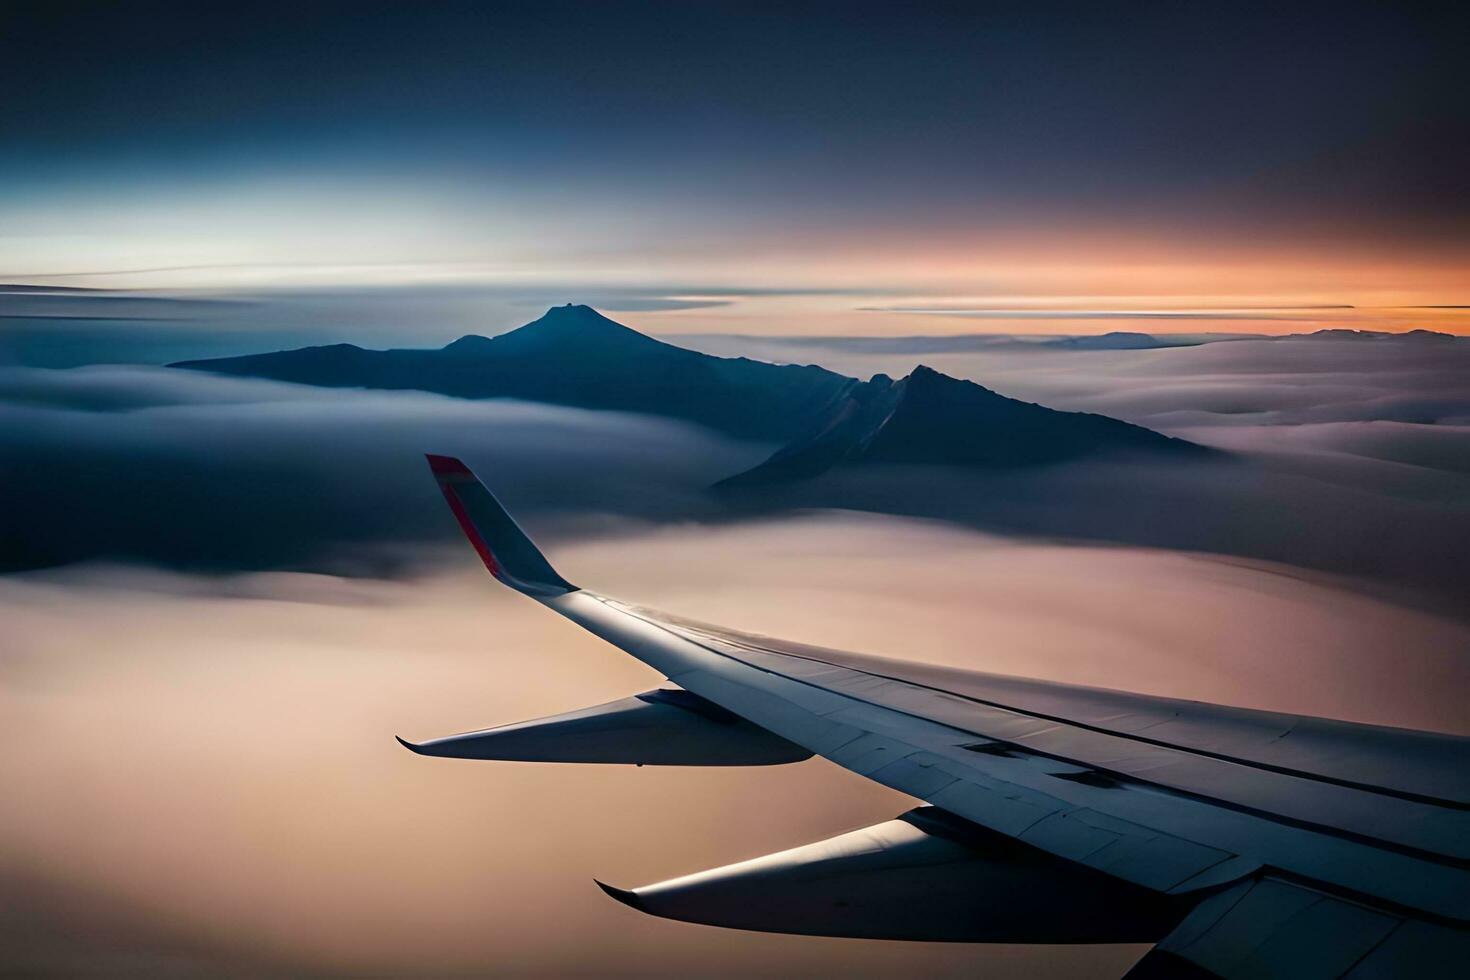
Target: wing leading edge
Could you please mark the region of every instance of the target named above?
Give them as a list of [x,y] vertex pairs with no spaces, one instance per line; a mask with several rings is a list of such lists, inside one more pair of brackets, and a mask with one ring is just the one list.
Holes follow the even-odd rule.
[[[684,690],[777,739],[932,804],[933,812],[979,833],[1008,838],[1045,859],[1032,883],[1067,866],[1158,898],[1160,914],[1146,901],[1114,899],[1141,911],[1118,933],[1154,931],[1170,915],[1183,920],[1138,967],[1140,975],[1258,975],[1290,961],[1295,976],[1452,975],[1415,951],[1452,949],[1470,955],[1470,792],[1470,740],[936,668],[804,646],[688,621],[577,589],[558,575],[496,499],[459,460],[430,456],[431,467],[466,535],[494,576],[653,667]],[[875,865],[819,865],[842,878],[845,898],[793,884],[811,878],[803,849],[670,882],[611,894],[648,913],[736,927],[819,934],[986,940],[1011,928],[973,916],[949,935],[913,936],[889,900],[929,874],[957,897],[998,881],[997,863],[911,842]],[[1342,931],[1358,912],[1374,916],[1375,940],[1345,961]],[[780,915],[725,914],[749,904],[730,897],[755,894]],[[872,913],[828,916],[799,913],[837,901]],[[893,839],[881,824],[861,839]],[[1060,925],[1039,942],[1068,941]],[[914,860],[946,866],[917,875]],[[834,842],[822,842],[814,853],[830,855]],[[1232,894],[1242,910],[1220,909]]]

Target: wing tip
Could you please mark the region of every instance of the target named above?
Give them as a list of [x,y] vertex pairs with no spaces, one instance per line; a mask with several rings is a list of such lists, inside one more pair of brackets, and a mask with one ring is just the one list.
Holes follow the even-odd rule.
[[409,741],[400,736],[394,735],[397,742],[405,748],[416,754],[422,755],[426,754],[421,745]]
[[459,459],[455,457],[433,454],[424,454],[432,473],[436,475],[471,475],[470,469]]
[[595,884],[607,895],[615,900],[640,912],[648,913],[647,909],[639,896],[633,891],[612,886],[597,879],[593,879]]

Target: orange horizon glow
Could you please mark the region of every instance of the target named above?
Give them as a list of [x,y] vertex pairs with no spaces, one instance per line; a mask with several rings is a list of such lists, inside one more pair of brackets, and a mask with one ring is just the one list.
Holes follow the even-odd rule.
[[[118,237],[110,255],[74,256],[47,275],[0,274],[0,281],[120,290],[210,291],[411,286],[523,287],[554,290],[562,301],[581,302],[599,289],[632,290],[706,305],[660,312],[607,310],[614,318],[651,331],[885,335],[978,333],[1093,334],[1125,329],[1151,333],[1290,333],[1333,328],[1402,332],[1417,328],[1470,336],[1470,249],[1446,243],[1279,242],[1263,247],[1236,240],[1062,230],[1004,233],[996,229],[968,237],[916,242],[921,233],[912,228],[851,236],[840,243],[814,229],[776,238],[657,245],[634,230],[626,247],[583,249],[565,236],[534,251],[460,242],[466,257],[409,261],[381,252],[370,258],[338,249],[340,260],[304,259],[295,251],[252,248],[238,257],[212,250],[204,263],[190,264],[189,253]],[[144,257],[163,264],[137,265]]]

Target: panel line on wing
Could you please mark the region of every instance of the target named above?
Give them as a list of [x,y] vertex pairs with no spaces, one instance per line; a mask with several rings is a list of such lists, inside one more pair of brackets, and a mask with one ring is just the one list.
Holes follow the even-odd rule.
[[[708,632],[708,637],[721,643],[753,652],[806,661],[934,692],[945,696],[1075,728],[1287,776],[1446,809],[1470,812],[1470,802],[1388,787],[1275,764],[1124,731],[940,688],[907,678],[896,677],[874,671],[831,662],[815,656],[768,648]],[[1277,742],[1291,733],[1294,724],[1273,739]],[[1168,719],[1162,719],[1150,726],[1167,723]],[[679,625],[693,633],[701,631]]]
[[[1460,869],[1470,868],[1470,859],[1463,858],[1317,821],[1288,815],[1100,766],[1092,766],[1124,783],[1148,787],[1160,792],[1194,800],[1276,823],[1325,835],[1376,849],[1399,854],[1445,867]],[[934,720],[900,708],[873,703],[849,694],[838,694],[800,677],[790,676],[719,649],[686,635],[682,630],[649,617],[646,610],[634,611],[622,603],[599,596],[601,601],[647,624],[666,631],[716,655],[831,696],[842,697],[882,710],[892,711],[928,725],[937,724]],[[1071,725],[1065,718],[1036,715],[979,699],[959,696],[976,704],[1050,722]],[[1073,765],[1078,764],[1076,759],[997,738],[1031,755]],[[858,669],[825,662],[817,658],[752,648],[756,652],[778,657],[798,659],[861,673]],[[876,675],[903,685],[954,695],[925,685],[883,675]],[[1158,747],[1175,750],[1183,754],[1200,754],[1186,748],[1163,743]],[[1100,734],[1123,738],[1129,737],[1106,731],[1095,731]],[[711,641],[717,637],[704,633]],[[817,749],[824,756],[829,752]],[[1081,724],[1072,727],[1089,728]],[[1295,775],[1288,772],[1277,775]]]

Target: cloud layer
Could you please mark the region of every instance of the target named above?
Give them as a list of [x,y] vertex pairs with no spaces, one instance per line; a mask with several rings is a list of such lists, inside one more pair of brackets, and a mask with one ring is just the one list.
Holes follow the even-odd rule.
[[[512,402],[468,402],[422,394],[326,390],[141,367],[0,370],[0,450],[11,469],[0,490],[6,567],[74,565],[0,577],[0,777],[14,803],[0,810],[0,944],[22,969],[88,975],[412,974],[791,975],[974,975],[1079,977],[1125,970],[1141,949],[903,946],[726,933],[646,918],[605,900],[590,877],[630,886],[790,846],[893,816],[911,802],[818,762],[770,770],[710,772],[464,764],[409,756],[390,736],[427,737],[569,709],[657,686],[656,675],[489,582],[449,521],[419,458],[424,450],[461,454],[497,487],[572,580],[680,613],[805,641],[959,666],[1465,734],[1467,629],[1460,597],[1467,526],[1463,441],[1470,408],[1454,357],[1342,343],[1224,343],[1171,351],[923,354],[946,370],[1061,407],[1108,411],[1240,452],[1242,459],[1195,467],[1077,466],[992,475],[875,471],[732,507],[702,493],[708,482],[755,463],[770,450],[665,421]],[[901,370],[908,353],[894,348],[818,352],[849,371]],[[808,509],[836,506],[907,511],[1006,531],[1002,538],[937,523]],[[1303,566],[1351,575],[1351,591]],[[176,569],[105,567],[108,557]],[[1092,538],[1117,543],[1104,548],[1050,542]]]
[[475,402],[424,394],[328,390],[136,367],[95,367],[65,371],[0,369],[0,448],[16,476],[0,487],[0,555],[8,569],[44,566],[96,556],[215,570],[286,567],[341,569],[356,559],[368,562],[360,571],[389,571],[397,546],[446,539],[456,534],[422,462],[424,451],[459,455],[475,466],[517,512],[548,515],[542,527],[573,519],[584,532],[596,529],[603,515],[666,520],[696,516],[710,509],[699,490],[734,469],[757,462],[771,447],[730,442],[698,428],[642,417],[504,401]]
[[[803,843],[899,814],[911,801],[819,761],[760,770],[707,770],[502,764],[423,759],[401,750],[391,736],[428,737],[580,707],[658,686],[654,673],[491,581],[460,546],[440,574],[390,583],[282,573],[203,578],[92,566],[0,580],[0,610],[8,635],[0,660],[0,779],[9,790],[0,815],[0,940],[12,966],[67,975],[311,973],[705,976],[924,975],[1018,977],[1085,977],[1122,972],[1142,950],[879,944],[725,932],[640,916],[602,896],[591,877],[631,886]],[[1147,551],[1025,545],[939,525],[854,515],[816,516],[713,530],[687,527],[554,549],[552,559],[575,580],[671,611],[799,640],[922,660],[1278,709],[1465,732],[1466,627],[1307,580],[1292,570]]]
[[1470,529],[1470,344],[1336,340],[1236,341],[1165,350],[1076,352],[1047,349],[906,353],[900,337],[882,348],[813,343],[801,353],[852,373],[901,372],[921,357],[945,370],[1051,406],[1109,414],[1234,452],[1229,462],[1195,465],[1085,464],[1002,473],[870,469],[738,499],[713,499],[703,488],[758,461],[772,447],[739,443],[663,420],[503,401],[473,402],[408,392],[329,390],[138,367],[95,366],[72,370],[0,369],[0,447],[21,475],[0,487],[2,567],[17,570],[103,556],[205,570],[288,568],[382,574],[402,571],[418,552],[411,546],[455,535],[419,461],[424,450],[463,455],[543,535],[608,531],[616,521],[726,520],[808,507],[842,507],[936,517],[1010,533],[1218,552],[1317,568],[1393,588],[1407,601],[1462,606],[1463,558]]
[[878,469],[834,475],[775,494],[750,496],[751,507],[833,506],[938,517],[1015,533],[1211,551],[1274,560],[1391,584],[1403,597],[1464,610],[1465,557],[1470,530],[1470,344],[1463,341],[1308,339],[1231,341],[1162,350],[1077,352],[1052,349],[935,350],[929,338],[894,338],[881,345],[812,339],[765,345],[753,338],[710,339],[707,348],[740,347],[790,360],[812,359],[863,377],[880,370],[899,377],[920,361],[1011,395],[1058,408],[1107,414],[1234,453],[1230,461],[1164,467],[1091,463],[997,474]]

